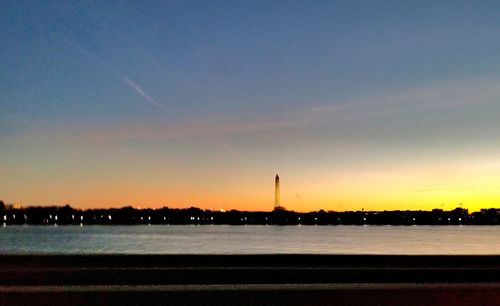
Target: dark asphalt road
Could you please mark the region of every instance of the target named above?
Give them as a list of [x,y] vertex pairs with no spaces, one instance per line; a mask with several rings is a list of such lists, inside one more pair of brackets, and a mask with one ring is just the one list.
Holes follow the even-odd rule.
[[0,256],[0,305],[225,305],[412,305],[500,305],[500,256],[385,256],[363,255],[168,255],[162,256],[150,255],[32,256],[15,256]]

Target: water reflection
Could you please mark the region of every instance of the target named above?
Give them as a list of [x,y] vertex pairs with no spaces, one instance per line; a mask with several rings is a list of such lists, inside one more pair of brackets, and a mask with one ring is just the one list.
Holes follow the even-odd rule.
[[9,226],[0,228],[0,254],[17,253],[77,253],[166,254],[180,253],[203,254],[244,254],[267,253],[305,253],[328,254],[500,254],[500,227],[496,226],[236,226],[218,225],[196,226],[145,226]]

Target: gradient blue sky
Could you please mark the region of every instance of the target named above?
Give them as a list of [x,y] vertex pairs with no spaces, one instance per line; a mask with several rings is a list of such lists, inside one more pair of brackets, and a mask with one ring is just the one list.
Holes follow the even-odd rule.
[[451,208],[461,203],[470,208],[499,206],[500,195],[500,3],[493,1],[94,1],[2,1],[0,13],[0,196],[4,201],[46,205],[68,203],[78,207],[102,207],[126,205],[225,208],[268,210],[272,208],[274,173],[281,173],[284,206],[297,210],[334,209],[426,209],[434,207]]

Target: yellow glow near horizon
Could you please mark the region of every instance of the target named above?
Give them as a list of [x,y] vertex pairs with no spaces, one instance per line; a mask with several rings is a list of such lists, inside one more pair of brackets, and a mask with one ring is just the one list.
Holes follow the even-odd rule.
[[[419,164],[396,167],[367,170],[354,169],[348,173],[344,172],[325,179],[319,179],[313,176],[293,177],[282,173],[282,204],[288,209],[298,211],[334,210],[338,211],[357,210],[430,210],[434,208],[449,210],[461,206],[475,212],[481,208],[497,207],[500,202],[500,186],[495,184],[497,175],[500,171],[500,162],[466,163],[462,161],[424,167]],[[234,180],[226,176],[222,176],[211,182],[206,181],[204,177],[199,178],[190,185],[183,181],[169,186],[168,181],[163,181],[158,177],[145,182],[140,176],[136,179],[119,180],[107,185],[100,182],[88,182],[86,186],[67,186],[61,189],[59,185],[41,185],[20,194],[21,202],[27,204],[63,204],[68,203],[79,208],[106,207],[119,207],[127,205],[146,207],[160,207],[164,206],[180,208],[193,206],[205,209],[233,209],[257,211],[268,211],[273,209],[274,199],[274,175]],[[30,200],[38,197],[38,202]]]
[[[0,195],[6,203],[16,202],[26,205],[61,205],[68,204],[79,208],[136,206],[147,207],[170,207],[181,208],[194,206],[206,209],[269,211],[274,208],[274,177],[276,172],[280,175],[281,191],[281,204],[288,209],[298,211],[335,210],[339,211],[358,210],[429,210],[434,208],[453,209],[461,204],[472,211],[500,206],[500,159],[492,155],[481,159],[465,157],[448,158],[431,156],[417,157],[402,161],[386,158],[373,161],[348,153],[358,148],[345,148],[344,158],[325,158],[317,160],[297,151],[278,157],[266,155],[257,161],[249,161],[216,147],[215,152],[203,147],[189,145],[189,152],[205,152],[188,155],[182,151],[172,153],[169,145],[156,150],[111,146],[73,146],[63,155],[49,143],[39,147],[34,158],[29,150],[17,150],[18,154],[5,157],[5,163],[0,180]],[[44,159],[40,160],[41,151]]]

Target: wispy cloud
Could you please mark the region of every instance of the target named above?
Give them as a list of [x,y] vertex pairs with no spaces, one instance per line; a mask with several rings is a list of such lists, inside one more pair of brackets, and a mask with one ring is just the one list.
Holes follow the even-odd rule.
[[[315,135],[316,127],[325,127],[324,131],[332,131],[328,135],[328,142],[337,139],[344,144],[348,141],[354,142],[393,139],[400,136],[401,141],[418,141],[418,139],[427,139],[429,135],[404,127],[404,120],[396,120],[388,125],[384,131],[399,131],[385,137],[386,133],[378,133],[364,123],[369,118],[383,122],[389,122],[393,118],[406,118],[417,116],[426,117],[426,112],[447,114],[449,110],[483,105],[483,112],[495,106],[492,102],[500,98],[500,83],[493,79],[476,79],[444,82],[378,97],[323,104],[313,107],[278,113],[249,117],[222,117],[212,116],[181,118],[171,118],[167,121],[106,123],[83,130],[64,131],[69,137],[62,136],[67,139],[76,139],[93,142],[117,142],[130,139],[157,140],[192,139],[204,139],[244,159],[251,160],[236,144],[249,143],[265,139],[270,140],[275,139],[281,142],[298,142],[297,137],[325,137]],[[436,126],[425,125],[425,129],[440,130],[441,135],[448,132],[463,138],[464,133],[457,133],[456,128],[439,126],[439,121],[428,123]],[[150,96],[138,87],[134,87],[135,82],[128,80],[129,84],[150,103],[156,100],[147,100]],[[482,122],[478,122],[469,132],[473,135],[486,132],[481,127]]]
[[218,118],[205,119],[195,118],[189,118],[166,122],[132,123],[131,122],[104,127],[100,127],[90,130],[86,130],[82,136],[86,138],[100,142],[109,141],[117,141],[121,139],[147,139],[151,140],[193,138],[201,138],[212,139],[214,143],[218,144],[234,152],[228,147],[227,142],[223,141],[224,137],[236,136],[253,135],[260,133],[266,133],[270,131],[288,130],[297,126],[307,124],[307,120],[291,118],[287,120],[273,120],[269,118],[238,120],[230,120]]
[[[500,97],[500,86],[492,80],[486,81],[473,80],[469,82],[464,81],[443,83],[379,97],[340,102],[286,112],[271,114],[250,118],[199,118],[179,119],[167,122],[129,123],[94,130],[86,133],[90,138],[102,141],[131,138],[154,139],[163,139],[209,137],[220,139],[224,137],[266,134],[270,132],[289,132],[295,129],[301,129],[330,122],[351,126],[357,125],[368,118],[389,118],[394,116],[418,114],[424,116],[423,112],[447,111],[453,109],[495,101]],[[130,86],[146,99],[150,97],[131,81]],[[155,99],[149,102],[154,103]]]
[[436,82],[431,84],[398,92],[347,101],[336,101],[313,107],[303,111],[315,114],[319,117],[330,116],[336,114],[340,114],[345,117],[345,116],[361,118],[385,116],[391,116],[404,113],[427,111],[432,111],[447,110],[485,103],[497,100],[500,96],[500,79],[496,78],[475,78],[471,79],[453,80]]

